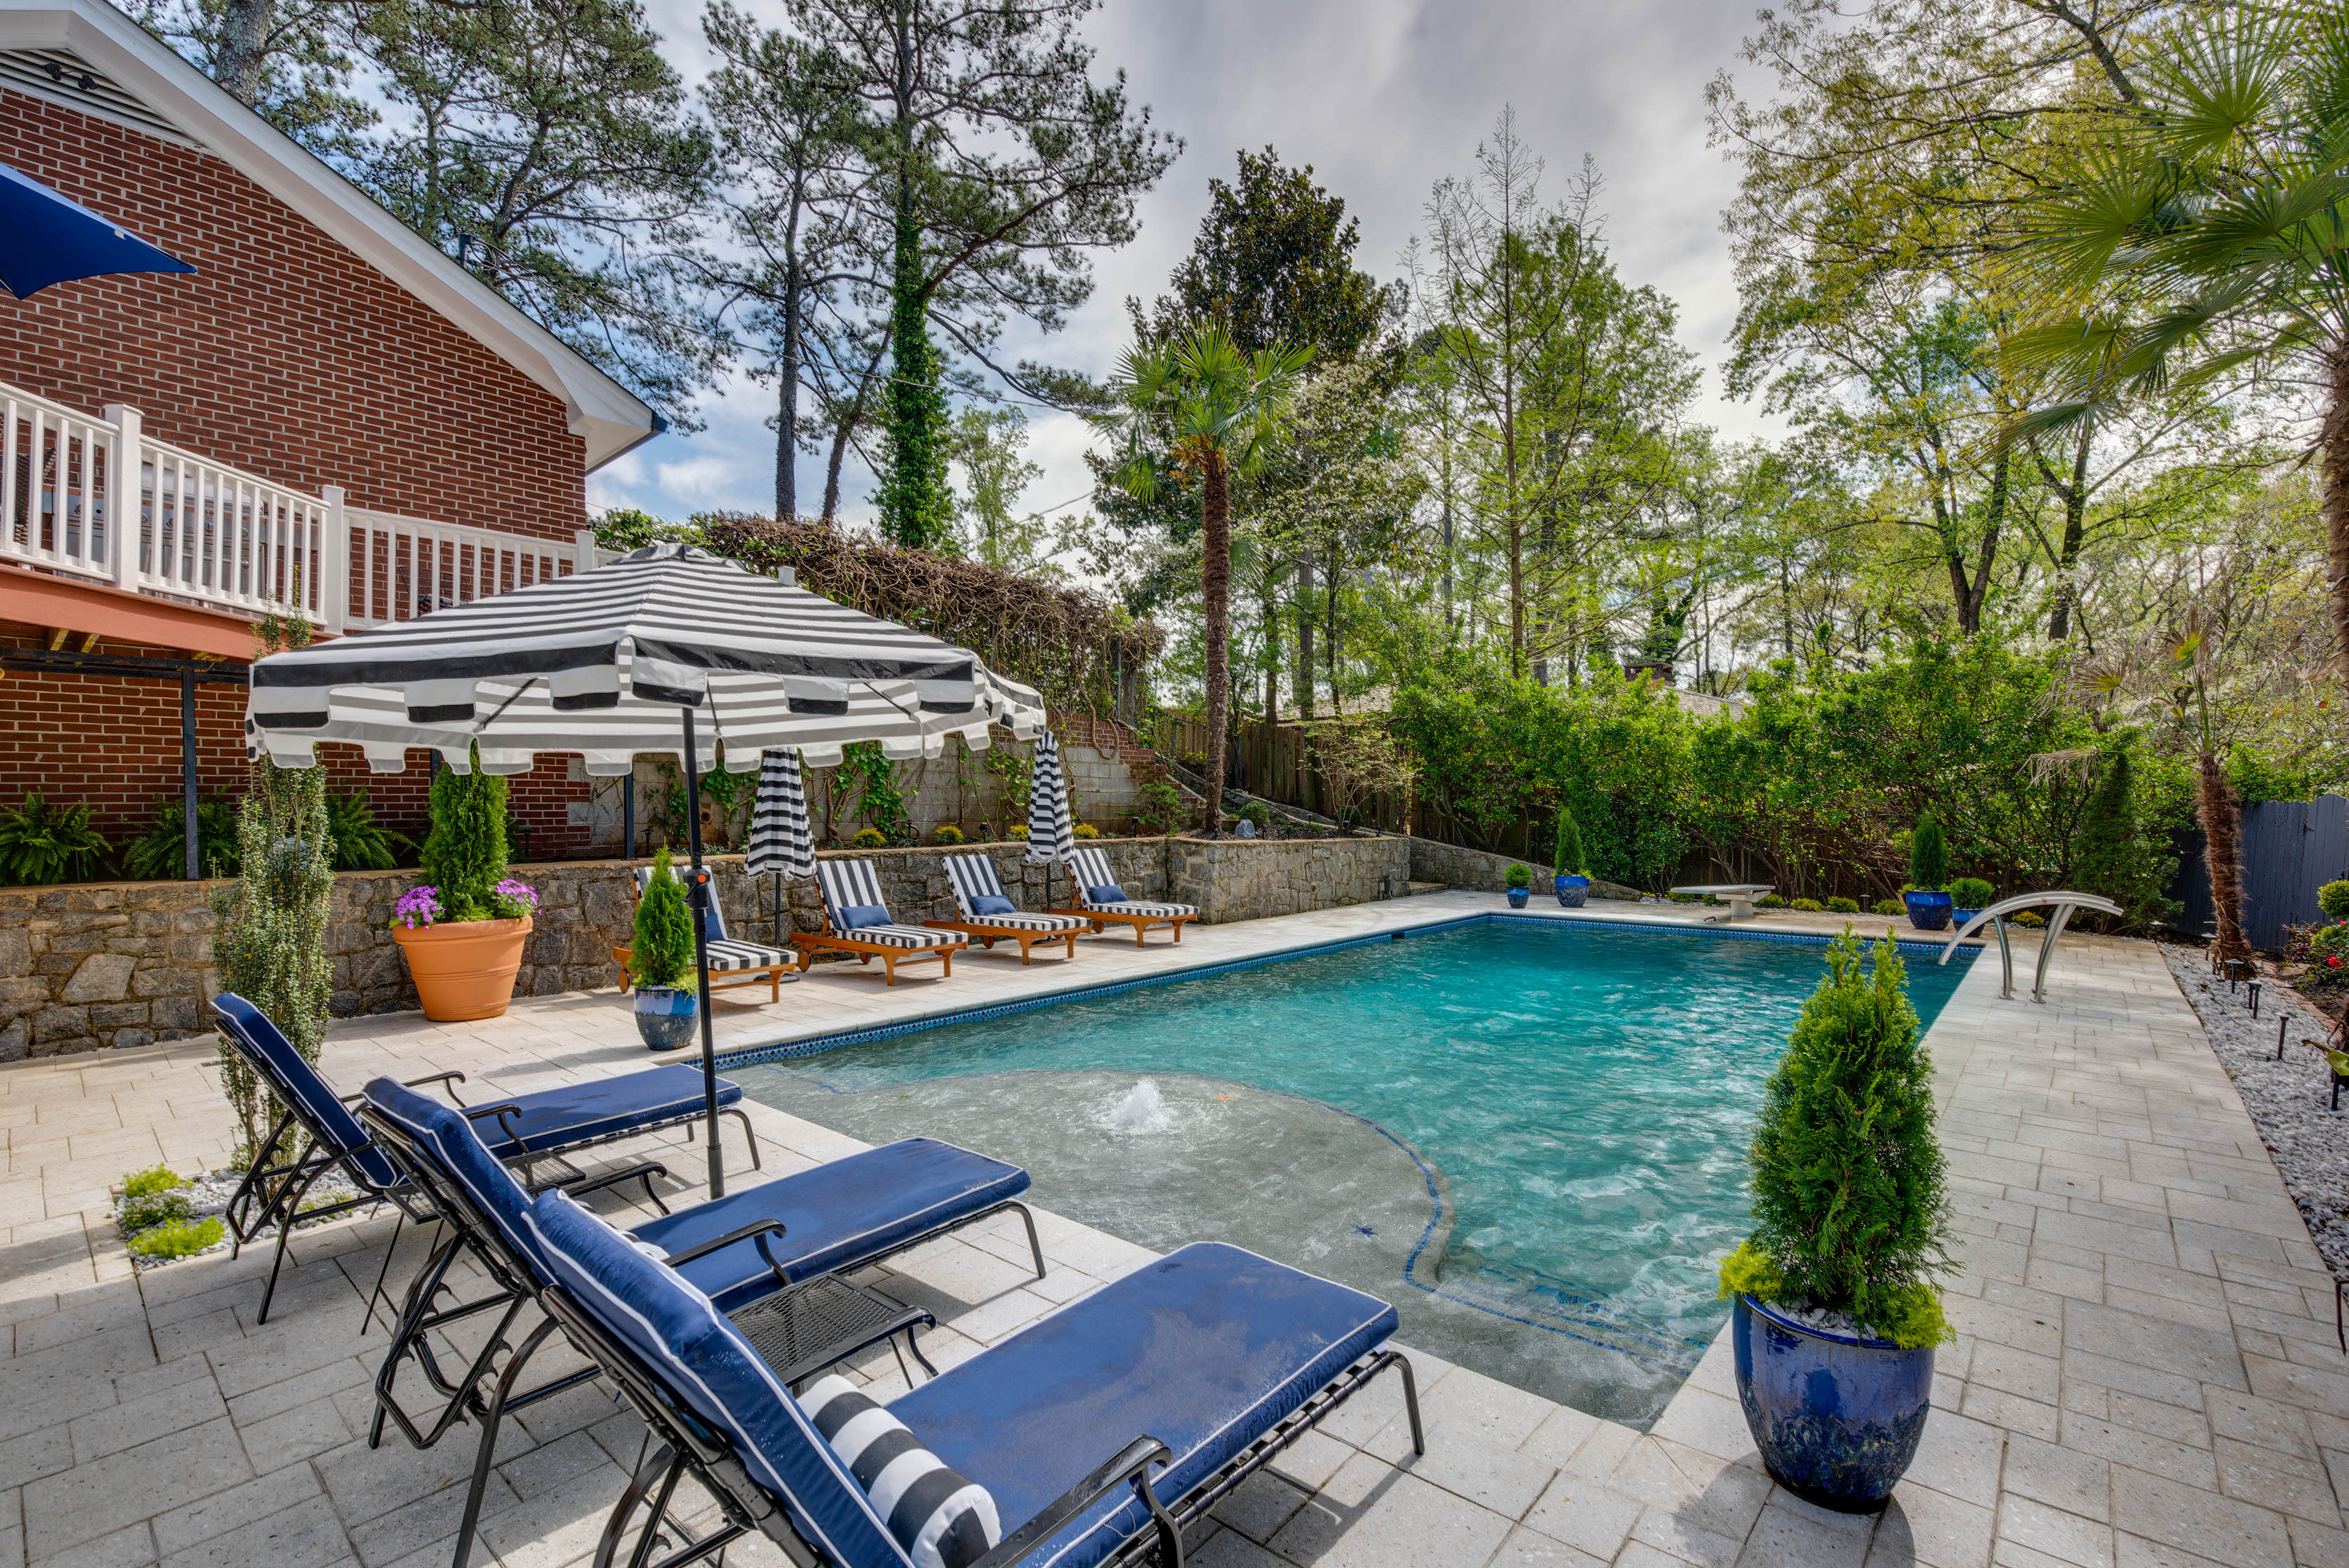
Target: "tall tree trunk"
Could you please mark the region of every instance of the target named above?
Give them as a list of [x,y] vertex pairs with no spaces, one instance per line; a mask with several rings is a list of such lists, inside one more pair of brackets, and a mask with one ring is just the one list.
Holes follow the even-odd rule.
[[2328,562],[2336,662],[2345,682],[2349,680],[2349,339],[2334,344],[2331,358],[2330,399],[2319,439],[2325,476],[2324,511],[2327,528]]
[[1333,717],[1343,715],[1339,676],[1340,638],[1339,631],[1340,591],[1342,567],[1337,545],[1333,541],[1330,553],[1326,590],[1326,657],[1330,707]]
[[1315,717],[1314,617],[1310,601],[1315,583],[1315,569],[1309,552],[1300,559],[1299,566],[1299,591],[1296,614],[1299,655],[1294,691],[1300,719],[1309,722]]
[[2066,640],[2070,634],[2070,621],[2075,595],[2072,578],[2084,541],[2086,487],[2085,477],[2094,427],[2084,427],[2076,444],[2070,483],[2055,487],[2065,503],[2065,522],[2057,562],[2060,577],[2049,623],[2048,636],[2052,641]]
[[1222,798],[1226,763],[1226,735],[1229,701],[1228,647],[1229,537],[1228,480],[1221,452],[1210,449],[1205,462],[1202,502],[1203,544],[1202,585],[1206,645],[1204,679],[1208,752],[1204,779],[1206,828],[1210,837],[1221,832]]
[[275,0],[227,0],[222,11],[217,67],[219,86],[248,108],[255,106],[267,62],[268,42],[275,19]]
[[1274,590],[1275,577],[1268,573],[1260,584],[1261,618],[1266,640],[1263,666],[1264,695],[1263,715],[1268,735],[1278,724],[1278,680],[1284,645]]
[[2251,950],[2242,929],[2242,878],[2240,804],[2225,771],[2223,758],[2215,753],[2205,753],[2197,761],[2198,810],[2206,837],[2206,863],[2209,879],[2216,926],[2215,956],[2220,960],[2251,958]]
[[775,509],[777,520],[786,521],[796,520],[796,473],[797,415],[801,366],[801,297],[796,276],[787,273],[783,349],[778,367],[779,397],[775,475]]

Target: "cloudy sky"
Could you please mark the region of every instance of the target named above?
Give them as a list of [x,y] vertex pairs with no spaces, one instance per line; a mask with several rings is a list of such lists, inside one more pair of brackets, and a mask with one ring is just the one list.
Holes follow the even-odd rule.
[[[1692,0],[1630,5],[1590,0],[1109,0],[1088,24],[1102,71],[1124,67],[1133,98],[1188,146],[1157,189],[1143,198],[1138,241],[1097,261],[1095,295],[1064,332],[1013,351],[1104,374],[1125,342],[1124,296],[1154,297],[1190,245],[1206,205],[1207,180],[1233,176],[1237,150],[1273,145],[1289,164],[1306,162],[1361,222],[1358,265],[1392,278],[1434,181],[1466,172],[1503,104],[1515,105],[1522,138],[1548,161],[1547,190],[1560,195],[1585,153],[1598,161],[1609,239],[1627,281],[1656,284],[1681,305],[1681,337],[1709,366],[1698,418],[1736,437],[1764,429],[1756,410],[1725,400],[1712,371],[1736,307],[1719,214],[1733,191],[1733,170],[1706,143],[1702,88],[1716,70],[1735,65],[1740,36],[1752,29],[1754,0]],[[772,437],[763,425],[770,394],[738,376],[704,402],[702,432],[659,438],[589,478],[591,504],[630,505],[672,519],[709,509],[772,510]],[[1036,415],[1030,455],[1047,469],[1021,499],[1021,510],[1060,512],[1086,496],[1085,428],[1073,418]],[[679,67],[697,79],[704,69],[696,0],[650,0],[647,8]],[[854,471],[843,481],[843,514],[865,517],[868,477]],[[821,495],[822,459],[802,459],[801,496]],[[777,0],[751,0],[751,9],[779,16]]]

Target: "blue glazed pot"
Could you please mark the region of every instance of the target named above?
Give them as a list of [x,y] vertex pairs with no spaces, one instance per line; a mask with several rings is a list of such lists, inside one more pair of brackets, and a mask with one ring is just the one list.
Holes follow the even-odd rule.
[[1885,1505],[1918,1449],[1930,1409],[1934,1349],[1909,1349],[1810,1329],[1779,1316],[1749,1296],[1740,1295],[1733,1312],[1733,1338],[1737,1388],[1748,1424],[1770,1475],[1795,1494],[1820,1507],[1848,1513],[1874,1513]]
[[1937,931],[1946,929],[1950,923],[1953,907],[1953,896],[1946,892],[1927,892],[1911,891],[1902,894],[1910,923],[1916,930]]
[[639,987],[634,994],[636,1021],[642,1042],[651,1050],[661,1051],[678,1048],[690,1043],[696,1026],[698,995],[694,987]]
[[1951,919],[1961,928],[1979,915],[1981,910],[1960,907],[1953,907]]
[[1527,905],[1530,895],[1530,888],[1507,888],[1506,892],[1509,905],[1512,909],[1525,909]]
[[1578,874],[1560,874],[1554,877],[1554,892],[1561,907],[1572,909],[1584,907],[1588,892],[1589,878]]

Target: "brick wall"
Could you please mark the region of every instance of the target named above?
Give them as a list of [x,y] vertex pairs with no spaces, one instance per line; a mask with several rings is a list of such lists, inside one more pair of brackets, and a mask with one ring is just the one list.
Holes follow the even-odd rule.
[[149,436],[305,490],[341,483],[355,506],[569,542],[584,513],[584,446],[567,432],[564,404],[219,159],[195,149],[0,88],[0,160],[125,224],[199,270],[191,274],[129,274],[62,283],[0,311],[0,379],[93,414],[111,401],[140,407]]

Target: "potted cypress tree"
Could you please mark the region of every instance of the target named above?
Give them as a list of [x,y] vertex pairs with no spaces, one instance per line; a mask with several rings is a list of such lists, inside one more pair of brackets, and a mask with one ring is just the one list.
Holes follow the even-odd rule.
[[1504,878],[1506,895],[1512,909],[1524,909],[1529,901],[1532,874],[1530,868],[1522,863],[1513,863],[1506,868]]
[[1946,887],[1948,876],[1946,841],[1939,823],[1929,812],[1920,818],[1912,833],[1909,883],[1901,895],[1913,928],[1936,932],[1949,926],[1954,902]]
[[1949,1266],[1943,1159],[1935,1138],[1930,1066],[1896,948],[1889,934],[1869,953],[1849,926],[1829,946],[1826,976],[1806,1004],[1785,1058],[1771,1079],[1751,1151],[1755,1231],[1721,1266],[1721,1294],[1734,1297],[1733,1340],[1739,1398],[1769,1474],[1804,1500],[1843,1512],[1880,1510],[1917,1450],[1929,1412],[1935,1346],[1951,1336],[1931,1276]]
[[1553,888],[1560,906],[1570,909],[1584,907],[1590,883],[1586,857],[1577,822],[1568,806],[1562,799],[1557,814]]
[[507,875],[506,781],[481,771],[476,748],[469,773],[443,768],[433,781],[429,797],[430,827],[419,856],[426,882],[409,890],[396,904],[390,933],[403,950],[426,1016],[435,1021],[462,1021],[501,1016],[507,1010],[537,901],[534,889]]
[[670,853],[665,846],[657,852],[651,874],[636,908],[629,965],[636,988],[634,1009],[640,1037],[648,1048],[661,1051],[683,1046],[692,1038],[698,1002],[691,917],[683,885],[673,873]]

